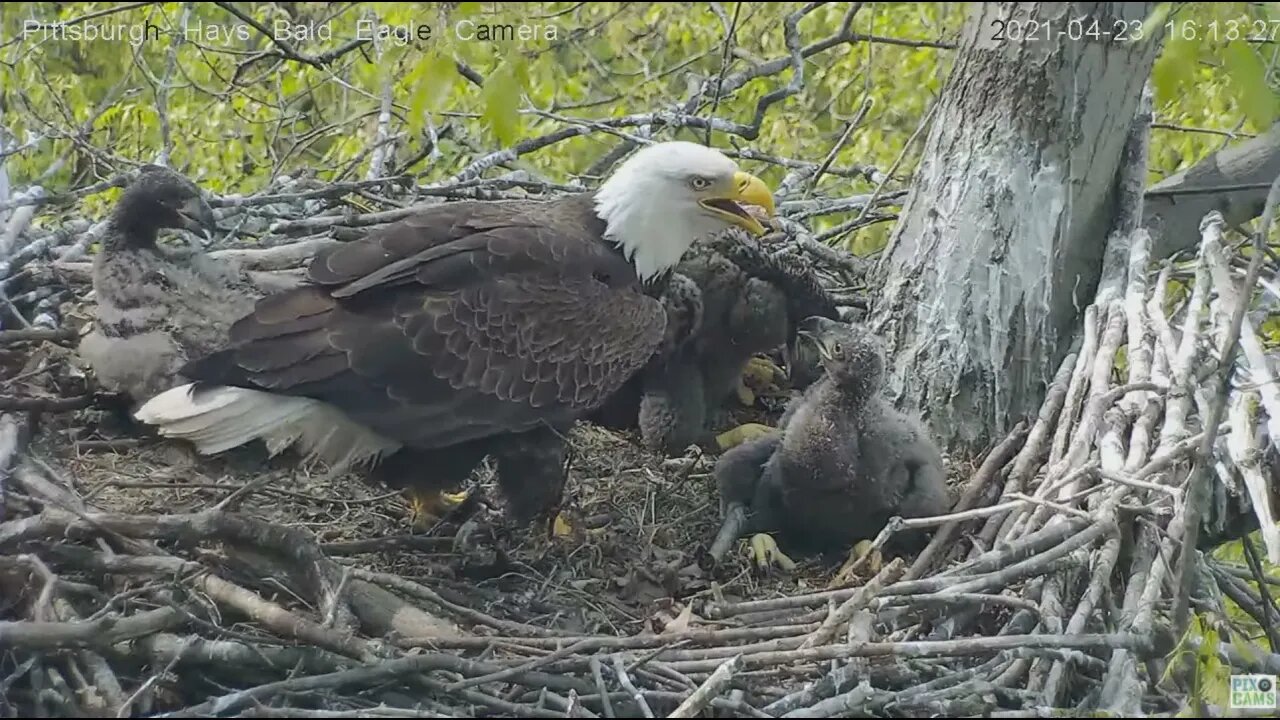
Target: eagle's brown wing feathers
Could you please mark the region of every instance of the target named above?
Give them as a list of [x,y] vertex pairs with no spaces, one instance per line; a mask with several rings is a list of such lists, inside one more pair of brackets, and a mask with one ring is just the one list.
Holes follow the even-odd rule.
[[647,361],[662,336],[665,320],[661,305],[635,287],[634,272],[622,257],[600,242],[581,205],[563,204],[559,215],[550,204],[456,203],[392,226],[359,242],[332,247],[316,257],[308,269],[313,285],[270,297],[233,327],[231,349],[192,368],[200,380],[318,398],[344,410],[354,419],[391,438],[421,448],[439,447],[505,432],[523,432],[546,422],[563,422],[600,404]]

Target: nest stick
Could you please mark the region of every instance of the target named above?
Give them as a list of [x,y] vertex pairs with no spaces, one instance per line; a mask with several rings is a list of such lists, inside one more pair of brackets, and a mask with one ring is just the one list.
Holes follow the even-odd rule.
[[[1110,634],[1086,634],[1071,636],[1041,634],[1025,635],[980,636],[952,640],[892,642],[874,642],[855,644],[835,644],[803,649],[744,654],[742,658],[744,669],[755,669],[793,663],[823,661],[853,657],[959,657],[992,655],[1002,651],[1021,648],[1073,649],[1082,651],[1103,653],[1124,649],[1136,650],[1139,654],[1150,650],[1151,642],[1150,637],[1134,633],[1114,633]],[[712,672],[721,660],[695,660],[668,663],[674,668],[682,672]]]
[[[302,693],[356,686],[368,686],[405,676],[419,674],[433,670],[447,670],[464,674],[474,674],[478,672],[490,672],[491,665],[469,661],[454,655],[430,653],[389,660],[379,663],[331,673],[293,678],[266,684],[216,697],[168,716],[173,717],[201,717],[238,711],[285,693]],[[563,678],[546,675],[531,676],[527,678],[512,678],[532,685],[574,689],[578,685]]]
[[64,342],[75,338],[75,333],[69,328],[30,328],[28,329],[6,330],[0,330],[0,347],[23,342]]
[[1056,464],[1064,457],[1078,417],[1082,411],[1089,386],[1089,370],[1098,351],[1099,336],[1099,305],[1090,305],[1085,310],[1083,322],[1083,336],[1082,345],[1066,394],[1064,411],[1059,420],[1054,436],[1049,459],[1049,465]]
[[[978,471],[973,475],[952,511],[963,512],[972,508],[988,485],[993,481],[999,472],[1014,456],[1022,446],[1026,439],[1029,431],[1025,423],[1020,422],[987,456]],[[953,520],[940,528],[903,577],[908,580],[920,577],[943,548],[949,548],[951,541],[959,527],[959,520]]]
[[667,717],[674,718],[687,718],[694,717],[711,704],[712,700],[725,689],[742,666],[742,656],[738,654],[722,664],[683,702]]
[[885,566],[853,595],[832,612],[822,625],[804,640],[801,649],[814,647],[828,643],[833,639],[840,628],[851,620],[854,614],[866,607],[889,585],[897,581],[905,571],[905,565],[899,557]]
[[612,668],[619,682],[628,693],[637,705],[642,715],[647,718],[655,717],[644,696],[636,687],[627,672],[621,656],[614,654],[611,658]]
[[714,564],[719,564],[736,541],[741,538],[747,526],[747,516],[745,507],[742,503],[734,502],[728,505],[722,525],[715,538],[708,552],[708,556]]
[[607,687],[604,681],[602,670],[602,665],[597,655],[592,655],[588,661],[589,668],[594,682],[598,691],[604,717],[609,718],[616,718],[617,716],[614,711],[610,698]]
[[107,616],[94,620],[62,622],[52,621],[0,621],[0,648],[47,651],[70,647],[106,647],[118,642],[146,636],[182,625],[184,615],[176,609],[167,607],[137,613],[123,618]]

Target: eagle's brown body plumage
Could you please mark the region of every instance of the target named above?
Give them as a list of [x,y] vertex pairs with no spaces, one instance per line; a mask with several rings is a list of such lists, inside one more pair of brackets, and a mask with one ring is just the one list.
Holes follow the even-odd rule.
[[273,453],[291,446],[335,469],[372,462],[377,477],[417,498],[457,487],[486,455],[498,460],[498,482],[516,518],[526,521],[558,506],[564,481],[564,435],[575,421],[599,407],[648,363],[663,341],[667,318],[659,298],[671,271],[694,242],[734,224],[760,233],[764,229],[736,201],[763,203],[772,213],[772,199],[763,183],[714,150],[689,143],[665,143],[640,150],[595,191],[548,200],[468,201],[437,204],[355,241],[322,249],[310,262],[305,285],[263,298],[231,327],[226,348],[186,365],[182,373],[195,383],[160,394],[141,408],[137,416],[168,436],[190,440],[206,455],[261,438]]
[[183,373],[201,383],[235,386],[319,400],[343,411],[351,419],[403,447],[402,454],[378,473],[394,485],[413,481],[403,476],[417,472],[434,484],[459,483],[499,442],[534,433],[527,439],[554,443],[581,413],[598,405],[647,361],[663,334],[665,321],[661,304],[644,290],[630,264],[614,246],[600,241],[604,225],[592,212],[590,194],[546,202],[462,202],[440,205],[354,242],[321,250],[309,266],[307,286],[270,296],[232,327],[230,348],[188,365]]

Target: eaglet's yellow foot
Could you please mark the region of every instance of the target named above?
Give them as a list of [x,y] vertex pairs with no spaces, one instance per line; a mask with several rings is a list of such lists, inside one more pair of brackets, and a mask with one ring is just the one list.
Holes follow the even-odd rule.
[[750,541],[750,550],[753,562],[758,569],[765,570],[776,567],[785,571],[791,571],[795,569],[796,563],[781,551],[773,537],[764,533],[753,535]]
[[720,434],[716,438],[716,442],[721,451],[726,451],[744,443],[757,439],[775,431],[775,428],[758,423],[746,423]]
[[770,360],[763,357],[755,356],[749,359],[741,374],[741,382],[748,388],[757,392],[776,392],[787,376],[783,370]]
[[852,581],[854,572],[858,567],[866,567],[866,576],[872,576],[879,572],[883,564],[883,557],[872,541],[864,540],[855,544],[850,551],[847,559],[829,585],[834,586],[846,584]]
[[408,502],[411,525],[415,531],[423,532],[429,529],[452,510],[456,508],[466,501],[469,496],[467,491],[452,493],[441,491],[415,491],[411,490],[406,492]]

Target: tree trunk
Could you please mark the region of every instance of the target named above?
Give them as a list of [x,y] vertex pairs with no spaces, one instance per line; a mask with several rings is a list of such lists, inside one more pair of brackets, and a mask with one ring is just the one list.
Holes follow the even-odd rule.
[[[922,413],[940,442],[952,452],[978,453],[1006,434],[1017,419],[1034,414],[1073,337],[1078,312],[1093,299],[1116,203],[1116,179],[1125,140],[1158,49],[1159,37],[1127,42],[1091,36],[1096,19],[1098,32],[1126,29],[1132,36],[1155,3],[975,3],[931,128],[920,166],[898,224],[878,268],[883,290],[872,315],[871,326],[892,348],[890,393],[901,407]],[[1010,39],[1013,21],[1034,38]],[[995,37],[1004,23],[1006,39]]]

